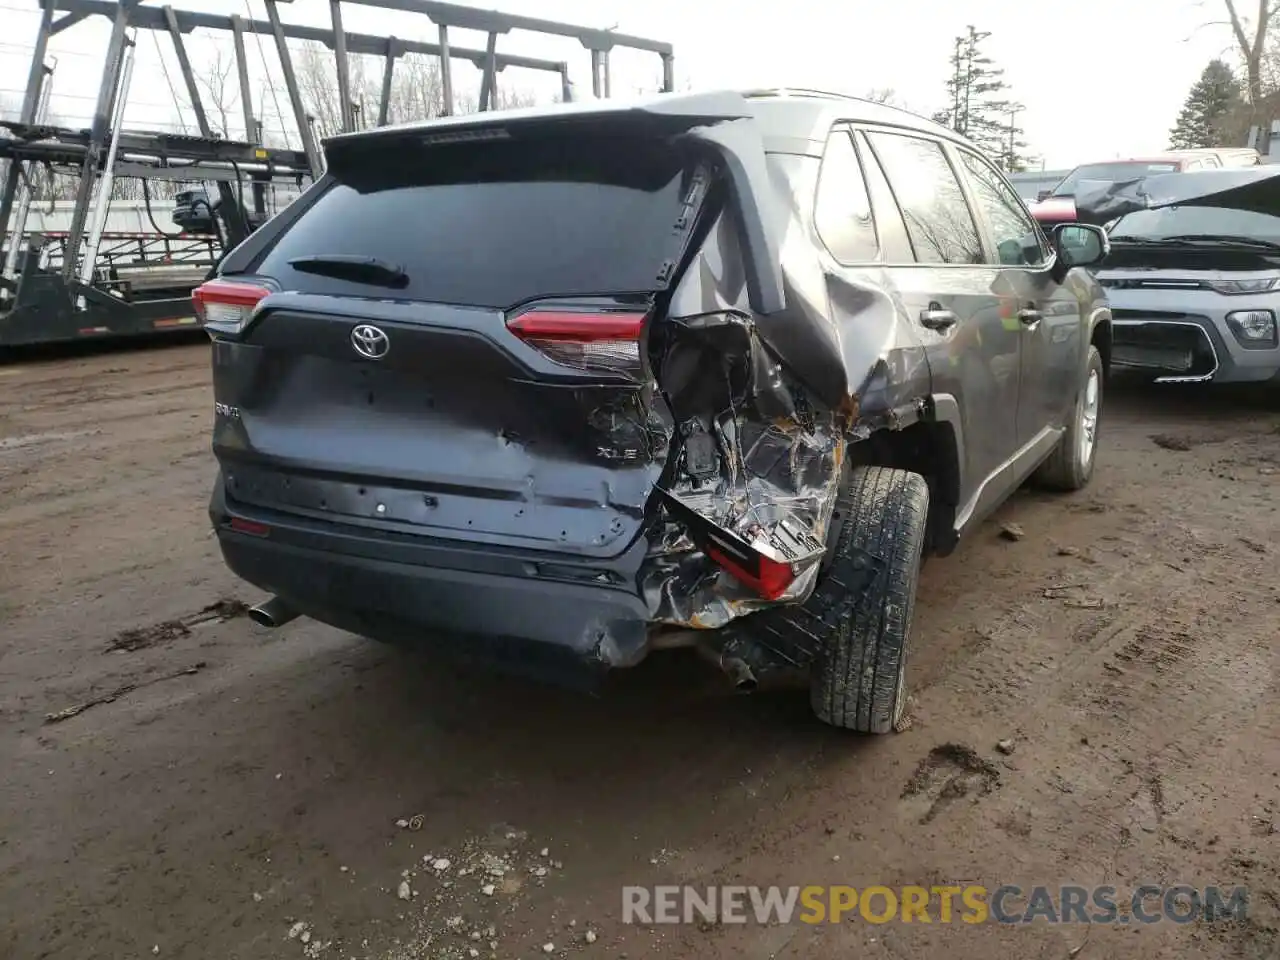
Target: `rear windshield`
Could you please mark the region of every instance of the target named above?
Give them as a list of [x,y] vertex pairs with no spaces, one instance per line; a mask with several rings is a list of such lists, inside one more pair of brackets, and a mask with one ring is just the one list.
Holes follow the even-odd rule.
[[1066,177],[1053,191],[1054,197],[1074,197],[1081,180],[1093,180],[1115,182],[1162,174],[1178,172],[1178,165],[1174,162],[1123,162],[1092,164],[1079,167]]
[[[664,288],[664,264],[680,258],[687,233],[682,206],[692,180],[694,163],[679,151],[657,140],[575,137],[424,147],[412,141],[388,140],[346,155],[337,169],[329,168],[333,182],[250,270],[278,281],[284,289],[325,294],[413,299],[505,309],[535,297],[651,292]],[[329,255],[372,257],[401,268],[408,277],[403,288],[392,289],[295,270],[289,260]]]

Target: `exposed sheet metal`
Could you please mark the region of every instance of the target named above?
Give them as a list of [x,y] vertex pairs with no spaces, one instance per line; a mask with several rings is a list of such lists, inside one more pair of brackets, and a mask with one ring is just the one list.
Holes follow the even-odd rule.
[[[677,427],[683,450],[674,462],[664,491],[684,510],[667,508],[665,527],[658,533],[645,570],[644,593],[656,622],[702,629],[719,628],[738,616],[806,597],[815,584],[845,458],[845,416],[809,408],[803,394],[790,388],[781,369],[766,352],[750,319],[742,313],[719,312],[672,322],[661,341],[658,377]],[[705,531],[718,531],[772,559],[790,561],[797,575],[780,596],[768,599],[727,572],[704,552],[687,510],[706,521]]]

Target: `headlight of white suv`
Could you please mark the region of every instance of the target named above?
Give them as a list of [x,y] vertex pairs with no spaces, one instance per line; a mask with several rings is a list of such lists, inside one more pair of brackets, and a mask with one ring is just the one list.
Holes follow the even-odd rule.
[[1206,281],[1206,285],[1218,293],[1229,295],[1252,294],[1270,291],[1276,287],[1278,278],[1271,277],[1268,278]]

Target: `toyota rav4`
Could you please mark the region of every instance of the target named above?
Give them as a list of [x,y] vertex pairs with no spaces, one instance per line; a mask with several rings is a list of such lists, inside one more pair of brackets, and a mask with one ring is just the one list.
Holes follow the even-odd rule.
[[425,646],[546,678],[596,677],[661,648],[685,645],[707,652],[744,688],[770,670],[808,675],[814,712],[827,723],[864,732],[891,731],[902,717],[913,603],[922,557],[944,554],[1031,475],[1060,490],[1081,489],[1092,476],[1112,330],[1105,296],[1084,267],[1105,254],[1105,233],[1074,223],[1046,238],[1002,174],[971,144],[940,126],[883,105],[807,91],[668,95],[628,104],[596,102],[450,118],[338,136],[325,141],[325,176],[231,253],[193,299],[213,342],[214,451],[220,467],[209,512],[229,569],[273,596],[254,615],[272,625],[302,615],[385,642]]

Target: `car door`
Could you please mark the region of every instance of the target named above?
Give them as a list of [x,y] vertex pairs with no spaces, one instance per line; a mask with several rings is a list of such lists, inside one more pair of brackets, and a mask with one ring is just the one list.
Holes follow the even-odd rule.
[[1017,449],[1020,332],[1006,327],[1000,318],[999,270],[988,263],[973,212],[942,141],[925,135],[893,129],[867,128],[861,132],[880,166],[902,216],[913,253],[913,262],[891,264],[892,278],[911,317],[915,318],[930,368],[933,394],[939,406],[951,406],[960,420],[962,467],[958,526],[963,526],[986,497],[991,478],[1000,472]]
[[962,147],[953,147],[969,188],[972,201],[988,239],[988,260],[998,272],[997,288],[1001,296],[1001,319],[1006,330],[1021,337],[1017,434],[1019,446],[1033,452],[1038,445],[1049,442],[1068,414],[1078,373],[1080,306],[1076,296],[1063,288],[1052,278],[1052,254],[1040,230],[1004,177],[985,158]]
[[884,264],[911,260],[913,256],[902,219],[878,167],[868,159],[865,145],[857,148],[850,128],[843,124],[832,130],[824,150],[814,200],[814,230],[831,258],[824,266],[829,306],[840,333],[846,363],[853,359],[857,372],[867,371],[864,382],[851,385],[858,393],[860,414],[872,419],[911,404],[930,391],[928,364],[911,319],[904,311]]

